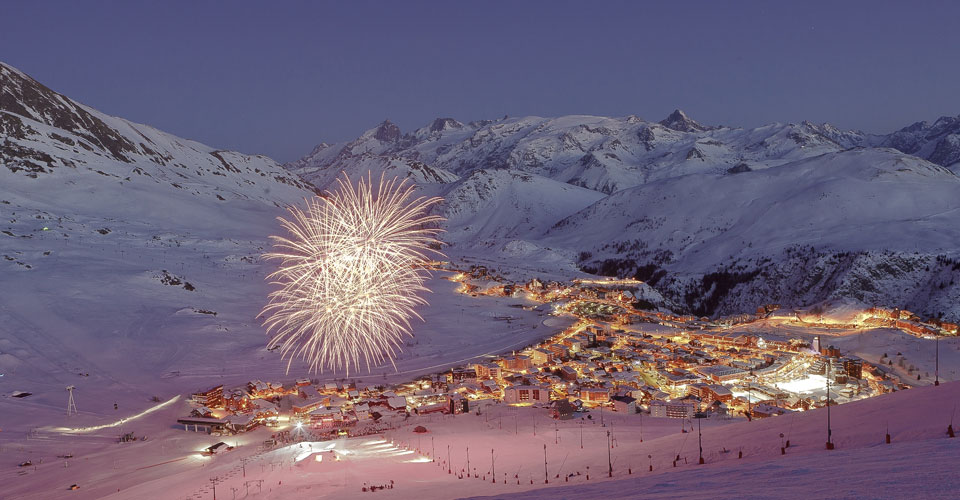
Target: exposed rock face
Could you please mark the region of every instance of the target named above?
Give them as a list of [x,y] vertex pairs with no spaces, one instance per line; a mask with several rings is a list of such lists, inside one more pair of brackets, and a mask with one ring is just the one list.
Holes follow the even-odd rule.
[[451,118],[436,118],[431,124],[429,128],[431,132],[442,132],[446,130],[455,129],[459,129],[463,128],[463,124]]
[[[100,119],[82,106],[69,99],[65,98],[24,74],[0,63],[0,110],[16,115],[32,119],[50,126],[73,133],[86,141],[89,145],[108,151],[112,158],[119,161],[130,162],[129,156],[141,153],[131,140],[110,127]],[[23,136],[22,130],[18,135]]]
[[917,156],[943,166],[953,166],[960,162],[960,116],[954,117],[945,116],[940,118],[932,124],[925,122],[918,122],[885,136],[880,136],[878,143],[880,145],[894,148],[903,152]]
[[665,119],[659,122],[659,124],[670,129],[681,132],[702,132],[708,130],[709,128],[702,125],[688,117],[682,110],[677,109]]
[[398,141],[401,136],[401,132],[399,127],[387,120],[382,123],[379,126],[376,130],[374,137],[378,140],[384,143],[394,143]]
[[748,164],[744,163],[740,163],[726,171],[731,174],[735,174],[744,173],[752,171]]
[[289,186],[297,192],[309,192],[313,187],[266,157],[219,150],[167,134],[153,128],[101,113],[52,90],[16,69],[0,62],[0,163],[8,173],[35,178],[64,169],[90,172],[116,182],[132,182],[137,179],[223,201],[229,198],[255,198],[274,204],[286,201],[277,185]]

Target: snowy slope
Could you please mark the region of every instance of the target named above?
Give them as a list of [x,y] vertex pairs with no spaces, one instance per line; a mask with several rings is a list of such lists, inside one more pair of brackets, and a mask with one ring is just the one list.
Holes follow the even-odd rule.
[[[953,197],[960,185],[960,178],[945,168],[890,150],[867,149],[825,155],[759,171],[717,176],[683,176],[618,192],[570,218],[551,230],[551,238],[569,238],[569,245],[577,245],[576,239],[617,243],[640,239],[660,243],[637,254],[646,256],[669,250],[674,259],[692,270],[749,254],[775,252],[794,245],[813,244],[838,248],[912,250],[918,247],[934,250],[951,248],[959,236],[957,223],[960,212]],[[941,224],[946,232],[930,231],[930,225]]]
[[561,219],[566,214],[571,214],[604,197],[601,193],[518,171],[506,170],[477,170],[463,180],[452,185],[444,195],[444,204],[442,211],[447,220],[447,232],[443,238],[449,242],[476,240],[515,239],[532,239]]
[[259,256],[285,207],[313,194],[311,186],[267,157],[222,151],[96,111],[55,92],[9,66],[0,64],[0,216],[0,391],[5,397],[14,390],[34,392],[37,416],[62,410],[60,393],[67,384],[98,394],[95,401],[87,400],[85,410],[106,409],[113,398],[135,397],[141,400],[176,389],[177,382],[155,385],[165,373],[245,354],[255,357],[266,339],[255,318],[267,292]]
[[[602,427],[597,410],[572,420],[553,421],[544,409],[491,406],[478,415],[414,417],[382,435],[295,444],[264,450],[258,446],[275,429],[262,429],[230,439],[240,447],[224,455],[203,458],[195,452],[220,438],[178,430],[164,424],[188,406],[182,402],[137,424],[139,429],[151,429],[150,441],[104,447],[105,432],[79,439],[72,445],[76,457],[66,469],[53,457],[63,449],[56,441],[37,440],[38,452],[30,456],[15,448],[11,455],[17,459],[47,457],[43,465],[18,478],[13,468],[0,469],[0,477],[10,498],[50,498],[78,481],[82,488],[70,495],[77,498],[211,498],[211,478],[218,477],[217,495],[230,495],[235,488],[238,498],[298,499],[367,497],[363,485],[396,483],[394,489],[377,490],[377,498],[447,499],[468,497],[525,498],[844,498],[955,498],[960,483],[954,470],[959,440],[946,438],[954,403],[960,395],[960,383],[952,382],[936,387],[928,386],[831,407],[831,424],[836,450],[826,451],[826,409],[821,409],[752,421],[709,418],[702,421],[703,465],[698,465],[697,425],[692,421],[605,412]],[[781,455],[781,433],[791,444]],[[317,463],[310,451],[325,451],[323,459]],[[429,429],[424,435],[413,432],[419,424]],[[468,461],[477,478],[465,475]],[[608,463],[612,463],[613,477],[608,479]],[[891,434],[891,444],[885,444],[885,433]],[[490,479],[495,467],[496,483]]]
[[[533,490],[520,493],[497,493],[496,498],[538,499],[544,498],[702,498],[707,494],[714,498],[955,498],[960,483],[950,467],[960,442],[948,438],[946,433],[960,384],[952,383],[937,387],[930,386],[886,395],[831,408],[831,424],[836,450],[826,452],[826,409],[821,409],[760,420],[719,426],[709,420],[703,423],[703,452],[706,464],[696,465],[698,453],[696,428],[690,435],[675,434],[644,442],[635,448],[620,446],[613,451],[617,462],[614,481],[606,479],[606,456],[594,463],[602,472],[598,481],[587,482],[576,478],[579,484]],[[624,475],[623,469],[628,463],[641,464],[634,468],[632,477]],[[791,442],[785,456],[781,455],[781,436]],[[646,471],[647,455],[653,456],[654,473]],[[682,461],[673,469],[670,460],[677,453]],[[884,442],[887,431],[891,436],[891,445]]]
[[[558,224],[543,241],[556,246],[578,246],[591,253],[584,266],[624,274],[640,273],[642,279],[656,280],[650,267],[668,272],[668,278],[654,284],[701,313],[748,311],[768,302],[809,304],[835,296],[850,296],[868,303],[913,307],[931,316],[941,312],[957,318],[957,309],[947,303],[960,294],[955,280],[956,270],[948,257],[937,262],[936,256],[955,256],[960,214],[955,200],[960,178],[943,167],[889,149],[863,149],[829,154],[764,170],[717,176],[684,176],[618,192]],[[701,276],[717,272],[716,281],[740,287],[734,290],[720,290]],[[605,242],[591,246],[585,242]]]

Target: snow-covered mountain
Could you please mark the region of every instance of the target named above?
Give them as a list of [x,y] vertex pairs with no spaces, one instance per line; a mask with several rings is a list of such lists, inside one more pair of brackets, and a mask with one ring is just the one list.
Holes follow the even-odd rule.
[[[96,111],[50,89],[10,66],[0,64],[0,255],[0,371],[4,396],[16,387],[38,395],[37,404],[60,406],[60,394],[69,383],[90,394],[94,387],[112,392],[121,400],[132,395],[145,401],[162,374],[193,367],[202,370],[227,364],[232,357],[248,363],[264,355],[265,335],[256,318],[268,292],[259,258],[283,208],[313,194],[313,187],[269,158],[216,149]],[[109,401],[87,401],[87,409],[106,408]],[[183,390],[182,382],[165,380],[173,392]]]
[[663,178],[698,173],[723,173],[730,169],[760,169],[828,152],[839,151],[862,144],[868,137],[858,132],[842,132],[827,124],[774,124],[754,129],[703,126],[678,110],[661,122],[647,122],[635,116],[616,118],[585,116],[508,118],[464,124],[451,119],[437,119],[428,126],[405,135],[388,120],[350,143],[318,146],[311,154],[287,166],[311,179],[311,173],[346,167],[371,155],[403,159],[462,176],[479,169],[507,169],[516,170],[587,188],[607,194]]
[[657,123],[632,116],[617,118],[586,116],[508,118],[464,124],[446,117],[406,134],[388,120],[349,143],[322,146],[287,167],[322,188],[343,171],[354,177],[369,170],[408,177],[426,193],[444,196],[443,214],[449,219],[447,240],[465,251],[502,255],[506,260],[539,260],[543,255],[577,262],[582,269],[603,274],[637,275],[658,287],[671,302],[701,314],[740,313],[769,302],[802,305],[844,295],[883,305],[907,307],[924,314],[960,318],[956,269],[959,213],[953,196],[958,186],[955,144],[960,118],[942,118],[932,125],[919,123],[885,136],[840,130],[826,123],[772,124],[750,129],[702,125],[679,110]]
[[144,186],[159,190],[187,193],[187,197],[203,197],[223,202],[231,200],[250,200],[277,205],[289,201],[292,195],[301,195],[311,187],[267,157],[218,150],[196,142],[176,137],[147,126],[103,114],[55,92],[14,68],[0,63],[0,130],[3,134],[0,156],[7,173],[32,179],[50,186],[55,179],[79,181],[89,175],[99,175],[115,181],[111,183],[94,182],[89,184],[128,186],[115,191],[122,193]]
[[938,119],[932,124],[925,122],[918,122],[881,138],[878,144],[898,149],[905,153],[914,155],[928,160],[939,165],[951,168],[956,173],[960,168],[960,116],[954,117],[945,116]]
[[853,297],[868,303],[894,305],[934,315],[940,312],[956,314],[954,302],[960,295],[953,259],[960,236],[960,213],[956,200],[960,179],[946,168],[890,149],[858,149],[806,159],[763,170],[736,174],[683,176],[619,191],[556,225],[541,242],[552,246],[571,247],[594,241],[581,256],[583,266],[607,274],[635,274],[699,313],[748,311],[764,303],[809,304],[838,296]]

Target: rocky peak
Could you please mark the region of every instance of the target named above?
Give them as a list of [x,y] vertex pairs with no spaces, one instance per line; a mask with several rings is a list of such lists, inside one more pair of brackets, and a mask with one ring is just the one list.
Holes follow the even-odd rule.
[[710,129],[702,125],[690,118],[680,109],[677,109],[665,119],[659,122],[660,125],[676,131],[685,132],[700,132],[708,130]]
[[881,145],[892,147],[904,153],[918,155],[942,166],[948,166],[960,161],[960,150],[958,150],[958,140],[960,140],[960,116],[956,117],[945,116],[939,118],[932,125],[925,121],[918,122],[887,135]]
[[463,127],[463,124],[452,118],[436,118],[431,124],[429,128],[430,132],[442,132],[446,130],[455,129],[459,129]]
[[128,155],[137,154],[137,149],[132,142],[74,101],[52,90],[21,72],[0,62],[0,110],[40,122],[73,133],[87,141],[92,145],[107,151],[112,157],[120,161],[129,162]]
[[388,120],[384,120],[376,129],[374,133],[374,138],[381,142],[388,143],[397,142],[401,136],[401,131],[398,126]]

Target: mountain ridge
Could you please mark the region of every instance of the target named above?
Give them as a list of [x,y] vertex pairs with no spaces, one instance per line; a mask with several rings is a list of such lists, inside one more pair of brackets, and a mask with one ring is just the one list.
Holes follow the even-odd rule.
[[[885,136],[841,130],[827,123],[770,124],[751,129],[701,125],[679,109],[658,123],[631,116],[616,118],[576,115],[552,118],[528,117],[436,127],[437,120],[406,135],[393,129],[388,142],[376,140],[376,127],[350,143],[334,145],[285,166],[324,188],[332,172],[383,171],[382,164],[406,164],[404,173],[426,193],[449,196],[441,212],[463,221],[462,213],[471,213],[472,224],[451,225],[455,246],[502,254],[505,260],[563,255],[587,272],[641,277],[668,276],[654,283],[671,303],[707,315],[747,312],[769,302],[802,305],[844,296],[958,319],[960,310],[949,303],[960,296],[954,271],[886,272],[904,267],[928,269],[931,261],[955,259],[956,215],[944,186],[956,186],[960,163],[936,164],[926,158],[952,158],[942,142],[952,140],[953,120],[945,117],[932,125],[921,122]],[[550,225],[521,231],[489,231],[492,224],[510,225],[489,200],[511,200],[506,179],[522,175],[552,198],[566,195],[555,187],[566,183],[601,195],[591,205],[569,202],[567,211],[545,210],[556,218],[532,216]],[[454,185],[479,172],[510,172],[499,179],[498,187],[450,196]],[[911,146],[918,157],[892,147],[895,139]],[[659,200],[649,205],[630,203],[630,198]],[[538,207],[528,203],[522,210],[536,213]],[[726,280],[722,290],[708,284]],[[422,170],[439,174],[424,180]],[[833,276],[828,280],[817,278],[821,272]],[[918,289],[910,280],[928,283]],[[702,206],[698,215],[687,209]]]

